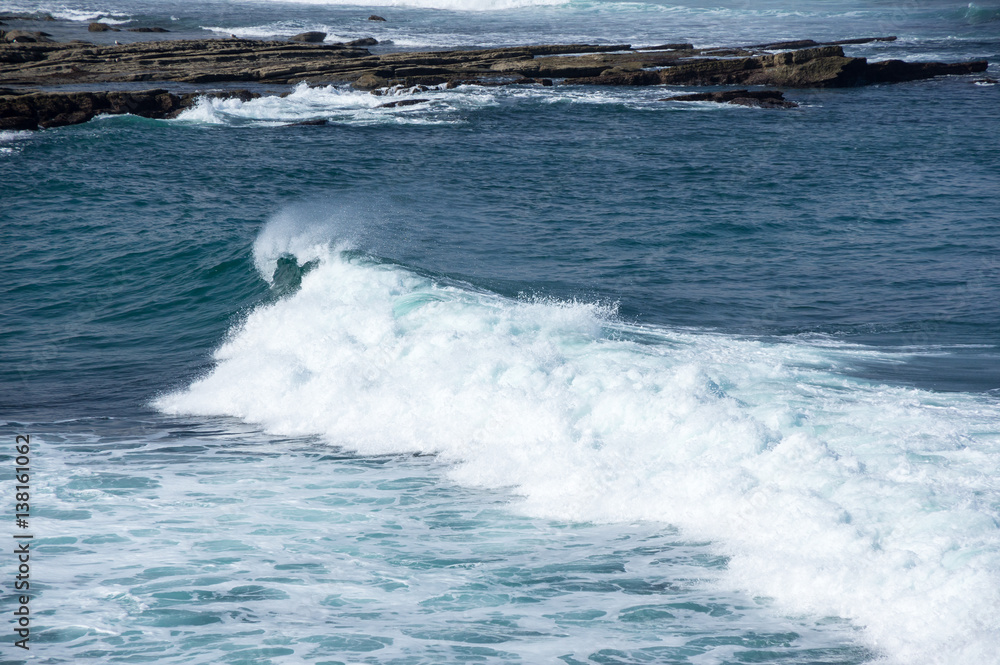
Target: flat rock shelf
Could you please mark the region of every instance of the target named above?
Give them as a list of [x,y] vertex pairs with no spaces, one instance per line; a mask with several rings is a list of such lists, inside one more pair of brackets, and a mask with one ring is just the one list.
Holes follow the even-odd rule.
[[[695,86],[746,85],[788,88],[829,88],[909,81],[947,75],[962,75],[985,71],[987,61],[950,63],[891,60],[876,62],[844,55],[843,45],[895,40],[892,36],[824,42],[804,40],[722,48],[698,48],[686,43],[634,49],[628,44],[554,44],[471,50],[375,53],[357,43],[308,43],[238,39],[174,40],[100,46],[83,42],[56,43],[44,41],[0,43],[0,86],[17,86],[0,89],[0,129],[36,129],[84,122],[99,114],[129,113],[156,118],[171,117],[193,104],[198,94],[177,95],[162,89],[122,92],[46,92],[31,88],[67,85],[132,84],[144,82],[171,82],[189,84],[349,84],[358,89],[376,92],[392,86],[417,87],[423,95],[429,86],[536,84],[640,86],[661,85],[688,85]],[[247,98],[260,93],[243,90],[232,90],[217,94]],[[764,104],[784,108],[792,104]]]

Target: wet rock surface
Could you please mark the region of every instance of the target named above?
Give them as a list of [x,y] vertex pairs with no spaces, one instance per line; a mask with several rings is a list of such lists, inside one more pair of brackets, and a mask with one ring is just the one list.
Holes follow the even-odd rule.
[[[628,44],[567,44],[522,46],[488,49],[373,54],[367,47],[378,44],[372,37],[345,43],[312,43],[327,36],[318,32],[296,35],[292,42],[239,39],[182,40],[106,45],[79,43],[32,43],[0,44],[0,83],[34,85],[140,81],[296,83],[303,80],[311,84],[350,83],[368,75],[400,83],[418,84],[506,76],[559,79],[575,84],[630,85],[676,84],[683,85],[747,84],[792,87],[844,87],[985,70],[985,62],[947,64],[894,61],[870,63],[864,58],[845,57],[841,44],[805,40],[746,47],[695,49],[689,44],[665,44],[660,48],[632,49]],[[873,38],[856,42],[891,39]]]
[[[698,49],[687,43],[669,43],[637,50],[626,44],[555,44],[483,49],[373,54],[367,47],[379,44],[373,37],[345,43],[325,43],[326,33],[303,33],[287,41],[232,39],[179,40],[100,45],[83,42],[51,43],[43,33],[27,34],[23,41],[12,31],[0,35],[0,85],[33,86],[115,84],[153,81],[205,84],[242,82],[256,84],[350,84],[357,89],[374,91],[392,87],[480,85],[605,85],[628,86],[673,85],[713,86],[726,85],[802,88],[848,87],[981,72],[988,66],[985,61],[954,63],[887,61],[869,63],[865,58],[845,56],[842,45],[894,40],[892,36],[819,43],[809,39],[748,46]],[[50,127],[83,122],[100,113],[132,113],[149,117],[169,117],[191,103],[161,89],[139,92],[0,94],[0,128]],[[730,91],[730,99],[706,99],[726,103],[787,108],[792,104],[780,94],[762,98],[758,92]]]
[[[57,127],[82,123],[102,114],[132,114],[149,118],[171,118],[197,103],[198,99],[206,95],[200,93],[174,94],[161,88],[134,92],[119,91],[103,92],[42,93],[20,93],[16,91],[0,90],[0,130],[28,130]],[[206,96],[229,98],[235,97],[245,101],[260,97],[259,93],[242,90],[219,93],[210,93]]]
[[661,99],[660,101],[682,101],[686,102],[705,101],[761,108],[797,108],[799,104],[784,99],[784,95],[781,91],[773,90],[752,91],[743,89],[741,90],[733,90],[690,94]]

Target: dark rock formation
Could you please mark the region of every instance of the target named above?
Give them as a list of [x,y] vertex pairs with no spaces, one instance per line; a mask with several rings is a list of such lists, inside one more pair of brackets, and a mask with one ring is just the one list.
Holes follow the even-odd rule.
[[500,87],[512,85],[529,85],[536,84],[544,86],[551,86],[555,83],[550,79],[539,79],[527,77],[519,77],[515,78],[507,77],[499,78],[485,78],[453,79],[448,81],[446,85],[446,89],[453,89],[463,85],[474,85],[486,87]]
[[391,108],[409,106],[431,101],[428,99],[405,99],[384,103],[379,105],[375,108]]
[[50,34],[45,32],[37,31],[12,30],[8,32],[0,32],[0,40],[9,43],[51,43]]
[[382,21],[382,22],[386,21],[386,19],[380,16],[374,14],[369,16],[367,20],[372,21]]
[[776,90],[751,91],[745,90],[738,90],[700,93],[684,95],[661,99],[660,101],[709,101],[719,103],[725,103],[762,108],[797,108],[798,104],[784,99],[783,93]]
[[160,27],[137,27],[135,28],[128,28],[127,31],[141,33],[166,33],[170,31]]
[[693,44],[687,43],[668,43],[670,44],[665,44],[647,47],[640,47],[635,50],[694,50]]
[[8,15],[0,16],[0,21],[54,21],[56,20],[51,14],[45,13],[40,14],[28,15]]
[[376,46],[379,42],[375,38],[367,37],[346,42],[346,46]]
[[896,83],[930,78],[938,76],[951,75],[960,75],[986,71],[988,64],[985,60],[965,63],[907,62],[896,59],[869,64],[862,77],[854,85],[860,85],[882,83]]
[[[102,114],[132,114],[149,118],[171,118],[195,104],[200,94],[175,95],[161,89],[133,92],[84,92],[62,93],[31,93],[0,96],[0,129],[28,129],[49,128],[82,123]],[[236,97],[245,101],[258,97],[259,93],[242,90],[208,95],[227,98]]]
[[313,120],[309,120],[292,123],[285,126],[324,126],[328,124],[328,119],[315,119]]
[[[817,44],[811,40],[763,44],[780,53],[761,52],[760,47],[698,50],[687,44],[663,44],[674,48],[658,50],[632,50],[629,45],[560,44],[430,52],[397,52],[374,55],[364,47],[372,38],[341,44],[233,39],[182,40],[100,45],[81,42],[47,43],[39,32],[35,42],[0,43],[0,85],[46,85],[165,81],[204,83],[245,81],[268,84],[292,84],[304,81],[316,85],[352,83],[359,90],[424,86],[552,84],[554,78],[566,84],[599,85],[723,85],[797,87],[842,87],[912,80],[985,71],[986,61],[947,64],[893,60],[869,63],[865,58],[845,57],[841,44]],[[165,101],[175,97],[161,91],[138,93],[106,92],[56,95],[66,106],[57,108],[53,100],[26,105],[24,94],[0,97],[0,117],[7,126],[54,126],[84,121],[99,113],[134,113],[154,117],[177,110]],[[750,94],[742,99],[775,104]],[[3,35],[8,40],[16,31]]]
[[120,31],[120,30],[109,25],[105,23],[97,22],[91,22],[88,27],[88,31],[93,32]]
[[684,59],[671,66],[653,70],[626,72],[612,68],[601,75],[570,79],[567,84],[653,85],[658,83],[675,85],[758,85],[802,88],[807,87],[850,87],[870,84],[908,81],[948,74],[966,74],[986,70],[986,61],[950,64],[940,63],[911,63],[894,60],[869,64],[865,58],[846,58],[840,45],[831,45],[750,57],[692,59]]
[[318,43],[323,42],[327,35],[325,32],[311,31],[309,32],[300,33],[291,37],[289,41],[304,43]]
[[[567,83],[606,85],[761,85],[791,87],[838,87],[924,78],[938,75],[981,71],[985,63],[868,63],[865,59],[845,57],[841,45],[818,46],[776,53],[761,53],[743,48],[702,50],[695,49],[635,50],[624,44],[596,45],[572,44],[429,52],[399,52],[374,55],[364,47],[372,44],[372,37],[341,44],[233,39],[182,40],[115,45],[18,43],[0,46],[0,81],[25,85],[142,81],[298,83],[323,84],[357,82],[360,89],[393,85],[437,84],[450,81],[532,79],[567,79]],[[778,45],[816,43],[809,40]],[[722,52],[729,54],[722,57],[705,57]],[[368,83],[372,78],[385,80]]]
[[379,88],[387,87],[389,84],[389,80],[371,73],[363,74],[363,75],[353,82],[352,86],[359,90],[373,90]]
[[844,87],[856,85],[866,67],[866,61],[862,58],[846,58],[841,46],[824,46],[769,55],[744,58],[701,60],[678,65],[660,72],[660,82],[667,84],[721,85],[742,84],[793,87]]
[[329,83],[352,81],[379,64],[366,49],[334,44],[310,44],[281,41],[263,41],[243,39],[204,39],[200,40],[177,40],[108,45],[77,43],[0,45],[0,84],[42,85],[150,81],[173,81],[194,83],[250,81],[268,83],[288,83],[306,80]]

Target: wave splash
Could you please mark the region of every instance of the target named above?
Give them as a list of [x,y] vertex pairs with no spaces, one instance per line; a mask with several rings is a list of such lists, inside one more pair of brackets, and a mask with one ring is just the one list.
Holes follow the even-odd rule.
[[453,463],[452,477],[469,486],[510,488],[519,510],[531,515],[568,520],[607,522],[659,521],[676,525],[693,538],[712,540],[730,559],[727,583],[773,599],[788,612],[847,617],[863,627],[867,644],[897,663],[994,662],[1000,600],[1000,499],[993,480],[1000,472],[1000,410],[995,398],[881,386],[851,378],[839,368],[862,355],[879,355],[868,348],[773,343],[626,324],[616,319],[613,308],[592,303],[510,299],[424,276],[349,248],[350,224],[311,221],[300,210],[279,215],[264,227],[254,247],[257,268],[269,280],[281,256],[317,263],[295,293],[254,310],[215,353],[215,369],[185,389],[156,399],[155,406],[166,413],[235,416],[282,435],[321,435],[332,444],[369,454],[424,451]]

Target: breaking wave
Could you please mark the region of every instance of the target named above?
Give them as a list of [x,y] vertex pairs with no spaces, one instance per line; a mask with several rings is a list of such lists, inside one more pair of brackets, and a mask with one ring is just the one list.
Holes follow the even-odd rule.
[[884,352],[839,344],[779,343],[623,323],[610,305],[542,299],[510,299],[440,276],[430,276],[361,251],[348,209],[324,220],[285,212],[264,227],[255,246],[255,262],[268,281],[281,260],[317,266],[302,276],[300,289],[249,314],[215,353],[215,368],[183,390],[157,398],[155,406],[167,414],[232,415],[281,435],[319,435],[331,444],[367,454],[429,452],[452,464],[451,477],[469,486],[509,489],[516,509],[540,517],[589,522],[655,521],[677,525],[690,537],[711,540],[730,558],[726,582],[773,599],[787,612],[849,618],[864,629],[868,644],[895,663],[995,662],[995,637],[1000,629],[1000,491],[1000,408],[995,397],[878,385],[849,376],[848,365]]

